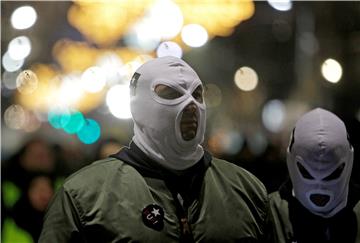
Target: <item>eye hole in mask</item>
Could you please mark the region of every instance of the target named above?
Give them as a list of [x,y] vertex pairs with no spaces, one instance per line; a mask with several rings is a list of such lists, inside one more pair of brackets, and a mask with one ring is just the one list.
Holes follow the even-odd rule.
[[[178,91],[166,85],[161,84],[157,84],[155,88],[155,93],[160,97],[164,99],[175,99],[180,97],[184,94],[182,94]],[[203,103],[203,89],[201,85],[200,85],[193,91],[192,95],[196,101],[200,102],[198,103]]]
[[300,172],[303,177],[303,178],[312,180],[313,179],[315,178],[312,176],[311,175],[300,163],[297,163],[297,166]]
[[192,95],[195,99],[197,102],[202,103],[203,103],[203,89],[201,85],[200,85],[193,91]]
[[345,163],[342,163],[337,169],[328,176],[323,179],[325,181],[335,180],[336,179],[340,177],[345,167]]
[[182,96],[182,94],[178,91],[168,86],[161,84],[157,84],[155,88],[155,93],[160,97],[164,99],[168,99],[170,100],[178,98]]

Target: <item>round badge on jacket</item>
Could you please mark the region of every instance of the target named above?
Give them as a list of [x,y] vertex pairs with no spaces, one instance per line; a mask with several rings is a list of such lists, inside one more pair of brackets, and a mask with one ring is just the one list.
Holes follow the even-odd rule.
[[164,211],[159,205],[153,204],[151,204],[147,206],[142,210],[142,219],[145,225],[155,230],[159,231],[163,229],[164,225]]

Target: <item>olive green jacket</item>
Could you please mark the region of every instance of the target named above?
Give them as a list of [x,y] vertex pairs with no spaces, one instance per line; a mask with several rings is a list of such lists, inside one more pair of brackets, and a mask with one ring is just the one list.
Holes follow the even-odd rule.
[[[90,242],[179,242],[180,232],[180,225],[176,212],[175,199],[162,179],[144,177],[133,167],[115,158],[110,158],[95,162],[70,176],[52,201],[45,216],[43,229],[40,238],[39,243]],[[191,227],[193,237],[195,242],[259,242],[263,239],[265,232],[265,221],[267,217],[268,201],[266,190],[262,183],[254,176],[245,170],[228,162],[213,158],[210,165],[205,172],[199,195],[187,209],[187,217]],[[146,226],[143,219],[144,209],[150,205],[156,205],[164,211],[163,226],[160,230]]]

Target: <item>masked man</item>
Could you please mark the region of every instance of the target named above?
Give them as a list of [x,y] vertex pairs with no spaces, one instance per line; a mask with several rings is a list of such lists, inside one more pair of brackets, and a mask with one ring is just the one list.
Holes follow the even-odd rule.
[[203,84],[194,70],[182,60],[174,57],[162,57],[150,61],[141,66],[134,74],[130,84],[131,94],[131,108],[134,124],[134,136],[130,145],[107,159],[98,161],[82,169],[67,179],[63,187],[53,200],[46,216],[40,243],[73,242],[259,242],[264,238],[268,204],[266,190],[260,181],[248,172],[232,164],[213,157],[201,147],[205,130],[206,108],[203,96]]
[[349,184],[353,163],[353,149],[348,139],[346,128],[343,122],[331,112],[318,108],[303,115],[296,123],[287,152],[287,165],[291,181],[284,183],[277,192],[270,194],[271,217],[275,242],[282,243],[292,242],[303,243],[343,242],[348,243],[360,242],[360,192],[359,187]]

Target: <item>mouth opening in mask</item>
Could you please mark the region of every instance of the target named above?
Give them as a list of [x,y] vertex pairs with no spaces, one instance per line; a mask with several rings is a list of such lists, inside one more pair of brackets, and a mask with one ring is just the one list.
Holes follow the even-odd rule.
[[189,141],[195,138],[197,133],[198,126],[198,122],[197,107],[195,103],[191,103],[185,107],[181,116],[180,125],[180,130],[182,137],[185,141]]
[[323,207],[329,202],[330,198],[330,196],[329,195],[319,194],[311,194],[310,197],[310,199],[316,206]]

